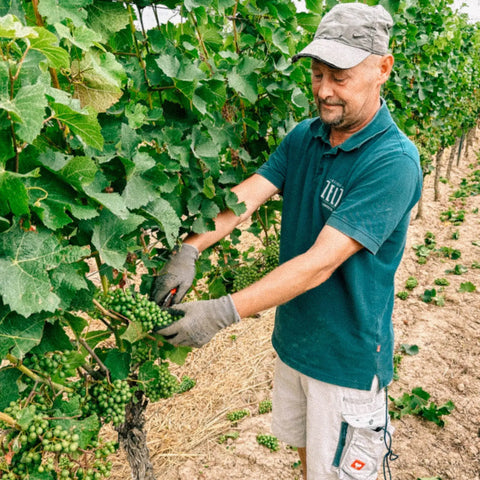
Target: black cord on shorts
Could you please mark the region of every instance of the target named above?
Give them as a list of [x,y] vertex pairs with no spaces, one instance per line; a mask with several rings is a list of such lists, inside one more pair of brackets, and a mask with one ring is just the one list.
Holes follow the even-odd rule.
[[383,456],[383,475],[385,480],[387,479],[387,472],[388,474],[388,480],[392,480],[392,476],[390,466],[390,461],[394,461],[399,457],[392,451],[392,436],[387,428],[388,426],[389,415],[388,408],[388,387],[385,387],[385,393],[386,399],[385,406],[385,426],[383,427],[384,433],[384,442],[387,449],[387,453]]

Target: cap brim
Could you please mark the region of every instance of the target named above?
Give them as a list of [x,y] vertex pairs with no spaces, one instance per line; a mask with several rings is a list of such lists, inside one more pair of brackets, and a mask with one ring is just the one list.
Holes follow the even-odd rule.
[[339,69],[346,69],[351,68],[357,65],[367,58],[372,53],[367,51],[346,45],[337,41],[325,39],[315,39],[305,48],[300,52],[292,57],[292,62],[296,62],[299,58],[306,57],[310,57]]

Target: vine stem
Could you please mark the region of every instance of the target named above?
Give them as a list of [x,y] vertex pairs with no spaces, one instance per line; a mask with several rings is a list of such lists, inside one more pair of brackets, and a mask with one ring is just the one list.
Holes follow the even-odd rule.
[[209,55],[202,37],[198,24],[196,17],[194,16],[192,12],[188,12],[188,14],[191,19],[193,23],[198,37],[199,43],[203,53],[204,59],[204,61],[213,76],[214,73],[213,68],[210,64],[208,60],[209,60]]
[[[127,2],[127,8],[129,15],[129,21],[130,29],[135,47],[136,56],[139,62],[140,67],[141,67],[146,84],[148,93],[147,94],[149,103],[151,110],[153,107],[152,100],[150,92],[150,85],[147,72],[145,63],[141,55],[139,45],[135,34],[136,30],[133,19],[133,12],[131,4]],[[143,23],[142,28],[143,30]]]
[[[108,279],[105,275],[101,274],[100,275],[102,286],[103,293],[106,295],[108,292],[109,288],[109,284]],[[100,256],[97,252],[94,256],[97,266],[99,273],[101,270],[101,261]]]
[[[116,342],[119,347],[121,351],[124,351],[124,345],[122,339],[118,335],[117,330],[106,320],[102,318],[98,318],[113,334],[115,336]],[[93,302],[97,309],[104,315],[117,320],[124,322],[124,320],[103,307],[96,299],[93,299]]]
[[[236,25],[236,17],[238,6],[238,0],[236,1],[232,15],[232,21],[233,31],[235,50],[238,55],[240,52],[238,32]],[[245,105],[242,99],[239,99],[242,118],[243,130],[243,144],[247,143],[247,127],[245,122],[246,112]]]
[[100,359],[94,351],[88,344],[84,339],[78,338],[79,343],[84,347],[95,360],[103,371],[104,371],[107,379],[110,384],[111,379],[110,378],[110,372],[109,370]]
[[[32,0],[32,4],[36,20],[37,25],[41,27],[44,27],[44,22],[42,17],[39,12],[38,8],[38,4],[39,0]],[[49,71],[53,86],[57,89],[61,89],[58,77],[56,70],[51,67],[50,66]]]
[[[11,86],[13,91],[13,84],[18,78],[20,73],[27,54],[32,46],[28,45],[23,54],[22,57],[18,63],[18,67],[16,72],[14,76],[11,79],[12,84]],[[13,99],[13,92],[11,92],[11,96]]]
[[236,25],[236,17],[238,5],[238,0],[236,0],[232,16],[232,21],[234,37],[234,42],[236,53],[240,53],[240,51],[238,39],[238,31]]
[[26,375],[30,378],[37,382],[47,384],[52,386],[55,390],[60,391],[64,391],[69,393],[73,393],[72,389],[63,385],[58,384],[54,382],[48,381],[48,382],[43,378],[37,375],[29,369],[22,364],[19,359],[10,354],[6,354],[6,359],[12,363],[17,369]]

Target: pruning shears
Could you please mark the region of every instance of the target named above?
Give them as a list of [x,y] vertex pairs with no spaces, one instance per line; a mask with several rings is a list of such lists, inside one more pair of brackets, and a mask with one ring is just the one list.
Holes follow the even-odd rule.
[[172,303],[174,295],[177,293],[177,287],[171,289],[163,302],[163,307],[170,307]]

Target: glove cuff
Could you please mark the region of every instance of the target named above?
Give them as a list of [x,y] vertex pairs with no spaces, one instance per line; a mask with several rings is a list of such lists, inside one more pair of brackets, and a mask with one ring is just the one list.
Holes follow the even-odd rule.
[[199,257],[199,251],[194,245],[183,243],[180,248],[178,252],[179,254],[181,253],[186,256],[193,259],[195,262]]
[[227,294],[225,298],[229,305],[230,311],[231,311],[233,320],[232,323],[238,323],[241,319],[241,318],[238,313],[232,298],[230,294]]

